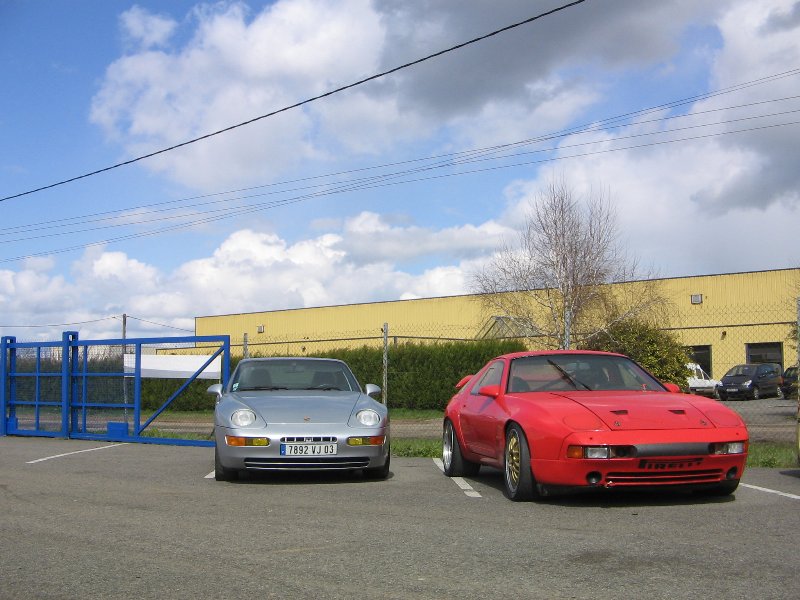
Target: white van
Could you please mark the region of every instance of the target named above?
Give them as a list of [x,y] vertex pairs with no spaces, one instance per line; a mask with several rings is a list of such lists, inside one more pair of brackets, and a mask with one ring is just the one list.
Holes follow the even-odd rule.
[[687,380],[690,393],[700,395],[711,397],[718,398],[717,390],[717,386],[720,385],[720,381],[713,379],[696,363],[690,363],[686,365],[690,373]]

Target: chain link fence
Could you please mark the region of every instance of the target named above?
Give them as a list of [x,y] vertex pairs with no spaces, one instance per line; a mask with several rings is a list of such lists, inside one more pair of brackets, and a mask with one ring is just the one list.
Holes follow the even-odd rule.
[[[520,343],[519,348],[537,349],[536,339],[498,336],[485,322],[471,325],[441,323],[385,324],[359,330],[316,332],[299,331],[288,337],[231,335],[232,368],[240,357],[341,355],[354,369],[361,383],[376,383],[384,389],[384,400],[392,412],[392,435],[401,438],[440,439],[443,407],[455,391],[454,385],[468,372],[431,375],[438,366],[400,359],[404,346],[437,345],[451,352],[492,336]],[[791,312],[788,319],[786,307],[767,304],[720,311],[700,309],[664,325],[686,349],[688,362],[697,363],[713,381],[719,381],[731,367],[747,363],[777,363],[782,372],[798,363],[798,325],[800,306],[798,301],[798,313]],[[723,402],[743,416],[749,427],[753,441],[794,443],[798,425],[797,374],[795,370],[793,388],[788,377],[783,392],[778,389],[762,389],[758,400],[732,399]],[[159,415],[150,427],[161,435],[174,435],[178,437],[209,436],[213,426],[213,397],[205,393],[209,380],[193,382],[181,400]],[[103,402],[127,404],[126,398],[133,398],[132,381],[123,375],[96,379],[86,391],[90,404]],[[176,391],[180,380],[143,379],[148,416]],[[107,361],[110,370],[123,371],[123,348],[96,346],[88,358],[91,362]],[[157,354],[211,354],[210,348],[199,345],[193,347],[147,346],[141,352]],[[438,399],[434,407],[428,401],[422,410],[413,395],[422,386],[431,386]],[[40,389],[40,399],[56,401],[60,384],[60,371],[52,376],[53,389]],[[86,419],[96,419],[99,427],[108,420],[111,410],[102,407],[85,412]],[[113,409],[122,414],[112,416],[128,423],[131,417],[126,409]],[[34,370],[35,356],[18,358],[24,369],[26,359]],[[468,369],[474,372],[486,362],[482,358]],[[359,362],[363,349],[369,350],[370,359]],[[44,418],[49,408],[43,406],[38,418]],[[46,350],[59,354],[60,347]],[[673,382],[688,388],[687,382]],[[22,379],[17,385],[28,385]]]
[[[386,322],[383,327],[356,331],[329,332],[323,338],[301,333],[281,339],[262,336],[250,339],[245,335],[231,341],[232,354],[242,356],[311,356],[361,348],[383,349],[385,363],[381,374],[372,376],[370,382],[383,386],[386,401],[392,413],[392,436],[432,439],[440,438],[443,407],[461,376],[444,378],[436,382],[442,399],[440,408],[415,411],[397,410],[398,406],[414,405],[408,398],[397,396],[397,389],[410,390],[414,380],[428,381],[421,371],[428,371],[427,366],[401,369],[393,359],[405,344],[464,344],[487,338],[486,323],[466,326],[462,324],[424,323],[395,325]],[[798,363],[798,318],[787,319],[786,306],[764,304],[759,307],[746,306],[740,309],[698,311],[666,324],[663,329],[672,333],[686,349],[687,362],[699,365],[716,385],[733,366],[750,363],[776,363],[782,373]],[[797,370],[788,374],[783,388],[764,388],[756,400],[745,398],[720,401],[739,413],[747,422],[753,441],[795,443],[798,425]],[[507,338],[517,340],[529,349],[537,349],[536,338]],[[687,368],[687,381],[674,382],[687,389],[689,373]],[[472,370],[478,369],[482,364],[475,364]]]

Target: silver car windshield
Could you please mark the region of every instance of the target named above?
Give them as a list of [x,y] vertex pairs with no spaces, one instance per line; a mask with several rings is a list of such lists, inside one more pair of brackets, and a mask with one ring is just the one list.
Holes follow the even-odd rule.
[[583,354],[555,354],[524,357],[512,361],[509,375],[508,392],[547,391],[564,391],[613,390],[638,391],[664,391],[664,387],[656,380],[630,359],[619,356]]
[[322,359],[259,359],[241,361],[231,381],[231,391],[242,391],[309,390],[334,391],[356,391],[360,389],[355,377],[345,364],[338,361]]

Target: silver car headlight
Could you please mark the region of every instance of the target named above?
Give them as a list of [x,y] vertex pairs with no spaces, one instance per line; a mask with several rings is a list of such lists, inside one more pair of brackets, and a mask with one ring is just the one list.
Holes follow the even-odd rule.
[[246,427],[252,425],[256,420],[256,416],[254,412],[248,409],[238,409],[231,414],[231,421],[234,426],[241,427]]
[[362,410],[357,413],[356,418],[358,422],[362,425],[370,427],[380,424],[381,418],[379,414],[373,410]]

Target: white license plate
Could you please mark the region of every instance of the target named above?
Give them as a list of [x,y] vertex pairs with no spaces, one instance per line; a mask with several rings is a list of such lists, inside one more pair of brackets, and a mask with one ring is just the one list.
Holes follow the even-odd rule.
[[280,444],[280,454],[283,456],[309,456],[332,455],[337,454],[337,444]]
[[727,388],[726,391],[729,392],[738,392],[738,389],[736,388]]

